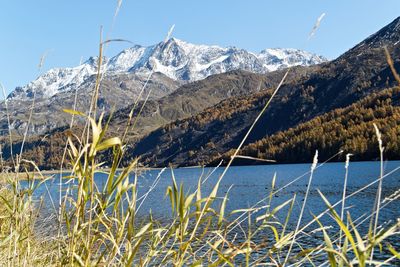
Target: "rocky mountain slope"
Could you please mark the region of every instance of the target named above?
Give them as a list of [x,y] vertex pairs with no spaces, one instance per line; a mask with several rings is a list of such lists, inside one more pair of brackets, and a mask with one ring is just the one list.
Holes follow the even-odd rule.
[[[276,71],[265,74],[259,74],[238,70],[222,74],[214,75],[202,80],[184,85],[168,95],[159,99],[151,100],[146,103],[139,116],[134,131],[130,132],[130,136],[135,139],[144,135],[157,128],[175,120],[187,118],[197,114],[202,111],[217,104],[225,99],[248,95],[257,92],[266,90],[274,87],[279,83],[284,71]],[[132,105],[119,110],[113,114],[110,127],[117,131],[124,128]],[[306,67],[297,66],[293,69],[287,79],[292,80],[303,74],[319,67],[320,66]],[[133,113],[136,117],[141,109],[142,103],[140,103]]]
[[[92,75],[85,80],[80,86],[72,91],[70,90],[61,91],[50,97],[42,97],[39,95],[35,99],[35,103],[30,126],[28,133],[30,135],[45,133],[52,129],[63,126],[68,124],[70,120],[70,115],[63,112],[63,108],[72,109],[76,98],[76,109],[84,112],[88,111],[95,84],[96,75]],[[113,109],[118,109],[132,104],[137,98],[139,93],[147,79],[146,76],[129,73],[124,74],[108,75],[102,81],[99,92],[98,108],[107,112]],[[11,121],[11,128],[13,135],[17,138],[24,134],[32,105],[33,99],[27,98],[12,97],[7,100],[7,106]],[[167,77],[157,72],[148,83],[143,94],[142,99],[151,91],[151,99],[155,99],[166,95],[178,88],[180,83]],[[0,137],[8,135],[8,127],[6,106],[3,101],[0,105]]]

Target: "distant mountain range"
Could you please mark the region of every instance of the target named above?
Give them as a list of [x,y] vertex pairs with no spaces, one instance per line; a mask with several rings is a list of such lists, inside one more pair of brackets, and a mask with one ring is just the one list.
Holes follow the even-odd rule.
[[[211,75],[227,72],[233,70],[245,70],[257,73],[264,73],[297,65],[308,66],[324,62],[327,58],[296,49],[266,49],[258,53],[254,53],[234,47],[225,48],[217,46],[197,45],[182,41],[172,37],[166,43],[162,42],[151,46],[144,46],[136,45],[121,52],[112,58],[103,60],[103,71],[111,75],[132,73],[139,75],[148,75],[151,70],[161,73],[173,80],[190,82],[203,79]],[[16,88],[7,98],[12,99],[24,99],[32,97],[35,90],[38,97],[49,98],[61,92],[72,91],[80,87],[92,76],[97,73],[97,57],[92,57],[81,65],[73,68],[56,68],[50,70],[25,86]]]
[[[104,58],[101,71],[105,73],[100,91],[99,106],[107,112],[114,108],[122,108],[134,102],[151,71],[155,73],[146,87],[146,91],[142,99],[151,91],[150,99],[156,99],[170,93],[183,84],[203,79],[209,76],[235,70],[244,70],[257,73],[263,73],[298,65],[307,66],[321,63],[327,61],[324,57],[295,49],[266,49],[258,53],[249,52],[243,49],[232,47],[223,48],[218,46],[196,45],[172,38],[166,42],[162,42],[148,47],[137,45],[123,51],[111,58]],[[24,86],[18,87],[10,93],[7,99],[12,122],[11,128],[17,136],[24,132],[33,97],[34,95],[36,102],[32,124],[28,132],[30,134],[40,134],[60,126],[66,125],[68,121],[67,116],[60,111],[64,108],[72,108],[76,92],[78,96],[77,108],[84,111],[87,109],[93,89],[98,66],[98,61],[96,57],[92,57],[81,65],[71,68],[57,68],[49,70],[35,80]],[[4,135],[8,129],[4,102],[0,104],[0,135]]]
[[[357,160],[372,159],[376,156],[371,134],[372,122],[378,123],[385,135],[397,136],[391,129],[400,121],[398,117],[400,104],[396,95],[399,90],[391,89],[397,85],[386,60],[383,47],[387,47],[393,59],[395,68],[400,72],[400,17],[391,23],[366,39],[336,59],[331,61],[309,66],[292,66],[288,77],[266,112],[259,121],[241,153],[246,155],[292,162],[309,161],[316,148],[320,149],[321,161],[339,149],[358,155]],[[250,70],[233,70],[212,75],[200,80],[176,71],[180,65],[179,60],[170,60],[165,56],[162,61],[148,60],[156,64],[168,62],[168,70],[158,74],[158,80],[153,86],[160,86],[168,81],[169,85],[163,92],[147,103],[135,130],[130,132],[126,161],[140,155],[143,164],[151,166],[216,164],[220,159],[229,158],[230,150],[236,147],[266,102],[286,71],[280,67],[271,72]],[[27,144],[25,156],[46,155],[40,165],[44,168],[56,168],[60,152],[55,144],[63,144],[65,140],[64,128],[58,128],[44,136],[32,137]],[[113,114],[110,127],[113,134],[119,134],[133,105],[127,104]],[[400,141],[397,137],[384,139],[393,159],[400,157],[395,147],[400,147]],[[138,72],[125,74],[143,78],[148,71],[144,63]],[[109,89],[111,94],[116,90],[122,90],[118,83],[110,83]],[[179,42],[175,39],[170,39],[165,45]],[[339,138],[336,134],[344,133],[345,138]],[[316,135],[315,143],[309,139]],[[107,99],[101,99],[105,107]],[[135,109],[133,114],[138,114],[139,109]],[[49,99],[57,99],[56,94]],[[4,156],[9,151],[6,146]],[[301,134],[302,128],[305,134]]]

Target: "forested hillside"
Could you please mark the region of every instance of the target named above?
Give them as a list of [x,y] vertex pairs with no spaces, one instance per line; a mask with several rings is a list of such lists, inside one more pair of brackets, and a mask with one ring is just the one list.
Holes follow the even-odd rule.
[[[278,162],[309,162],[318,148],[320,160],[326,160],[342,150],[344,151],[335,160],[344,159],[345,154],[352,153],[352,160],[370,160],[379,158],[379,148],[373,122],[377,125],[382,134],[383,143],[385,147],[385,158],[393,160],[400,158],[400,88],[391,88],[371,95],[346,108],[336,109],[326,114],[317,117],[307,122],[285,131],[281,131],[246,146],[240,151],[240,155],[266,159],[272,159]],[[247,164],[258,163],[253,161],[237,159],[234,164]],[[233,153],[233,149],[221,157],[227,161]],[[216,157],[213,164],[219,162],[220,158]]]

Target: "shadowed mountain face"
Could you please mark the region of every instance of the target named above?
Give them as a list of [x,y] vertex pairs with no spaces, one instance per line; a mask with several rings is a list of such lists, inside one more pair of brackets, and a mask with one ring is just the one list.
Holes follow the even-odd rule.
[[[202,80],[182,86],[172,93],[159,99],[148,101],[145,105],[138,120],[134,131],[130,132],[130,136],[135,139],[139,138],[153,130],[168,123],[173,121],[190,117],[200,112],[217,104],[225,99],[248,95],[275,87],[279,82],[284,72],[280,71],[272,72],[264,75],[252,73],[244,71],[234,71],[223,74],[214,75]],[[133,107],[132,105],[116,112],[112,117],[111,128],[116,130],[125,128],[128,115]],[[315,66],[311,68],[297,67],[288,75],[288,80],[292,80],[306,72],[319,66]],[[136,106],[133,114],[137,116],[143,103],[143,101]]]
[[[165,166],[171,163],[179,166],[204,164],[219,158],[225,153],[238,145],[254,120],[270,97],[272,92],[287,71],[282,70],[262,75],[239,71],[235,71],[213,76],[200,81],[184,85],[172,93],[159,99],[148,101],[134,131],[130,132],[130,141],[126,161],[140,155],[143,163],[153,166]],[[272,102],[270,107],[256,125],[246,144],[250,144],[279,132],[283,132],[330,112],[335,112],[384,89],[396,85],[386,59],[383,47],[387,47],[394,61],[395,68],[400,70],[399,18],[396,20],[375,34],[371,36],[333,61],[310,67],[299,67],[291,68],[288,77]],[[112,133],[119,133],[125,126],[127,117],[133,106],[129,106],[116,112],[111,123]],[[133,113],[137,115],[140,109],[136,108]],[[305,161],[301,157],[296,161]]]
[[[395,63],[395,68],[400,71],[400,45],[396,36],[399,36],[399,19],[396,20],[335,60],[322,65],[312,71],[303,73],[293,80],[286,82],[282,87],[267,111],[261,118],[249,138],[248,143],[254,142],[266,136],[272,135],[278,131],[283,131],[306,121],[335,109],[348,106],[374,92],[393,86],[395,82],[386,60],[383,47],[387,46]],[[178,165],[196,165],[209,162],[210,157],[215,157],[238,145],[243,136],[266,102],[270,95],[269,91],[265,91],[240,98],[230,98],[209,109],[190,118],[172,123],[153,132],[132,147],[132,155],[141,155],[145,163],[152,165],[162,166],[172,163]]]

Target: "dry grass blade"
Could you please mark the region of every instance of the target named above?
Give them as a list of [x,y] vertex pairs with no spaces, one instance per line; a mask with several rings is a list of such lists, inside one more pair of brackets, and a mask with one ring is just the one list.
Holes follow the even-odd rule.
[[[25,131],[23,137],[22,144],[21,142],[20,152],[18,156],[18,159],[16,163],[16,172],[19,172],[20,170],[20,162],[22,158],[23,148],[24,150],[24,144],[25,144],[31,122],[34,108],[35,108],[36,94],[36,89],[33,89],[33,97],[31,106],[28,119],[26,123],[26,126]],[[45,52],[41,57],[38,66],[38,71],[40,74],[40,72],[42,68],[46,57],[48,52]]]
[[320,26],[321,23],[323,18],[325,17],[326,13],[322,13],[318,18],[309,35],[309,40],[313,37]]
[[266,162],[274,163],[277,161],[273,160],[259,158],[248,156],[240,155],[236,155],[237,156],[234,158],[239,158],[252,160]]
[[15,170],[16,166],[16,163],[14,159],[13,150],[13,143],[11,127],[11,123],[9,111],[8,106],[8,102],[5,90],[5,87],[0,82],[0,86],[2,90],[6,112],[8,129],[8,133],[10,149],[10,157],[12,161]]
[[228,170],[236,156],[237,156],[241,148],[242,148],[248,137],[259,120],[265,112],[283,84],[286,79],[288,74],[290,70],[290,68],[289,68],[274,91],[273,92],[269,99],[264,106],[246,133],[238,147],[236,149],[230,160],[224,170],[219,179],[220,180],[222,179]]
[[[346,154],[345,169],[345,175],[343,187],[342,198],[342,202],[340,219],[343,220],[344,216],[345,203],[347,187],[348,173],[349,165],[350,161],[350,157],[353,155],[349,153],[350,154]],[[341,246],[341,242],[342,232],[340,229],[339,246],[339,247]]]
[[[374,127],[379,146],[380,158],[380,175],[379,182],[377,190],[376,197],[374,205],[374,212],[376,212],[375,216],[375,220],[373,226],[373,236],[375,236],[377,231],[379,215],[381,199],[382,189],[382,184],[383,180],[382,177],[384,176],[383,169],[383,156],[384,148],[382,142],[382,137],[380,132],[376,124],[374,123],[373,125]],[[371,260],[372,262],[373,258],[374,251],[372,250],[370,258],[370,262]]]
[[317,166],[318,160],[318,151],[316,151],[314,157],[313,162],[311,166],[311,171],[309,179],[307,185],[306,193],[304,197],[302,208],[301,208],[299,216],[295,230],[288,250],[284,261],[284,265],[286,264],[290,256],[291,251],[294,243],[296,239],[301,222],[304,211],[309,193],[310,191],[312,180],[314,172]]
[[121,0],[117,0],[117,4],[114,15],[113,19],[115,22],[116,17],[117,17],[121,7],[123,1]]
[[384,49],[386,57],[387,62],[390,68],[392,73],[398,84],[399,87],[400,85],[400,77],[396,70],[394,66],[394,64],[387,47],[384,47]]

